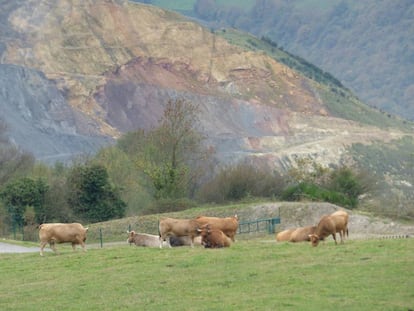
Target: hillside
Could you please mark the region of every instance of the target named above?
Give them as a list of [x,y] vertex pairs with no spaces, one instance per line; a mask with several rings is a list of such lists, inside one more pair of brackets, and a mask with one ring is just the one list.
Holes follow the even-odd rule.
[[414,120],[414,77],[411,69],[414,61],[412,52],[414,48],[414,39],[412,28],[414,21],[414,2],[405,0],[391,1],[382,1],[372,0],[364,1],[350,0],[346,1],[334,0],[330,1],[310,0],[254,1],[250,0],[236,1],[185,1],[186,6],[182,1],[149,0],[145,2],[164,7],[204,20],[211,28],[234,27],[261,37],[269,37],[281,47],[302,57],[334,75],[346,86],[351,89],[366,103],[390,113],[399,115],[410,120]]
[[[282,55],[285,61],[281,62],[269,46],[261,48],[231,41],[244,36],[226,37],[180,15],[151,6],[124,1],[96,0],[21,0],[12,2],[2,1],[0,17],[0,109],[6,112],[0,116],[8,123],[11,141],[33,153],[41,161],[66,160],[79,153],[91,153],[112,142],[123,133],[141,128],[148,129],[157,124],[163,110],[163,105],[170,98],[183,98],[199,105],[201,111],[200,122],[219,163],[234,162],[246,158],[253,162],[264,163],[273,169],[284,170],[301,157],[311,158],[323,165],[354,164],[358,156],[369,154],[361,149],[356,157],[350,153],[353,146],[386,145],[400,150],[413,145],[413,124],[388,116],[362,103],[352,93],[338,85],[333,86],[303,74],[292,65],[296,60],[286,53]],[[392,182],[400,180],[402,167],[397,163],[392,168]],[[411,190],[414,180],[404,180],[404,191]],[[404,154],[403,161],[410,161],[410,154]]]

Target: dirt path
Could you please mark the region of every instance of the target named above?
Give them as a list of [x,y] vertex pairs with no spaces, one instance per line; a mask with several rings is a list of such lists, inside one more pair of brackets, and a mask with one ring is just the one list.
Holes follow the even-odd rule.
[[20,253],[39,252],[41,248],[37,247],[26,247],[12,244],[0,242],[0,253]]

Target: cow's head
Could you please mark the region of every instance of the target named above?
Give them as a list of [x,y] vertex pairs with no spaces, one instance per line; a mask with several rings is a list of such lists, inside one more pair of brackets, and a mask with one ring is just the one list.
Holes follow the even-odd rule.
[[309,237],[310,241],[312,245],[312,246],[316,247],[318,245],[320,238],[317,234],[310,234]]
[[197,228],[198,235],[199,233],[201,236],[201,244],[205,247],[207,248],[210,247],[210,242],[209,237],[211,230],[210,231],[210,226],[211,225],[207,224]]
[[128,237],[127,242],[131,244],[135,242],[134,241],[135,231],[127,231],[128,235]]

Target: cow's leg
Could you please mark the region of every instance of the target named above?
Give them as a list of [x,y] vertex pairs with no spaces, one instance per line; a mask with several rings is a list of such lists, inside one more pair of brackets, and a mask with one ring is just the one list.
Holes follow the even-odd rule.
[[194,236],[191,236],[190,239],[191,242],[190,243],[191,248],[194,248]]
[[43,256],[44,247],[46,246],[47,242],[41,242],[40,247],[40,255]]
[[342,245],[344,243],[343,238],[343,230],[340,230],[339,232],[341,243]]
[[336,235],[335,233],[332,233],[333,238],[335,242],[335,244],[337,244]]
[[162,248],[163,240],[164,240],[162,236],[160,236],[159,239],[160,244],[159,245],[160,250]]
[[169,248],[171,248],[172,247],[170,241],[170,236],[168,236],[165,238],[161,236],[160,237],[160,246],[158,247],[163,248],[163,241],[165,240]]
[[80,244],[84,253],[85,252],[88,250],[86,250],[86,246],[85,242],[81,241]]
[[55,240],[54,242],[53,240],[49,242],[50,248],[57,254],[59,254],[55,246]]
[[72,248],[75,253],[76,250],[76,244],[78,243],[75,242],[70,243],[72,244]]

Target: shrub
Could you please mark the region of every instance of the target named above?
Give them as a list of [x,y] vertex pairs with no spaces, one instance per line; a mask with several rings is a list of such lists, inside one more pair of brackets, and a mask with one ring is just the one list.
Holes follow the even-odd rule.
[[276,172],[267,171],[263,169],[260,169],[248,164],[241,163],[234,166],[225,167],[211,180],[205,184],[204,184],[199,193],[200,200],[206,202],[222,203],[228,201],[238,201],[250,196],[259,197],[267,197],[269,198],[277,196],[280,194],[284,184],[282,177]]

